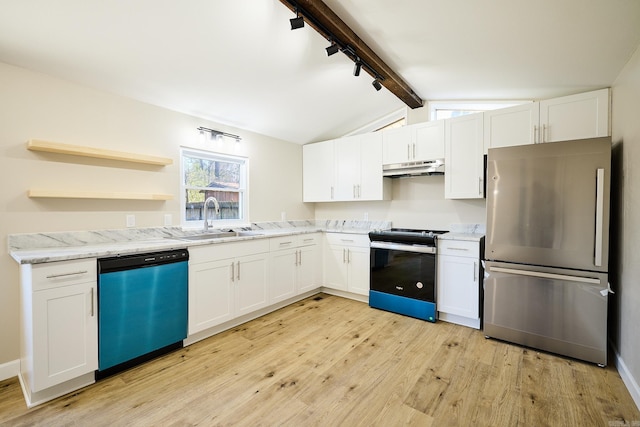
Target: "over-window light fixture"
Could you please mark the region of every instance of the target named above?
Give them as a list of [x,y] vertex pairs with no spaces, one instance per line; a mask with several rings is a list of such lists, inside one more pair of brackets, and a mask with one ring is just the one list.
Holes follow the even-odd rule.
[[220,131],[204,127],[198,127],[197,129],[203,136],[206,132],[211,134],[211,139],[218,140],[218,141],[222,139],[222,137],[226,137],[235,139],[236,143],[240,142],[242,138],[240,136]]

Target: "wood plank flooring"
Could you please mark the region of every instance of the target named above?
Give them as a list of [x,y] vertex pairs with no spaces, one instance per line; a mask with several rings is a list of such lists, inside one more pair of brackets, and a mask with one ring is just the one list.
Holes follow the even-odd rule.
[[363,303],[324,294],[320,294],[87,387],[77,392],[31,409],[26,408],[17,378],[0,382],[0,425],[21,426],[187,426],[231,426],[313,425],[326,426],[619,426],[640,423],[640,413],[613,366],[604,368],[485,338],[481,331],[442,322],[434,324],[370,308]]

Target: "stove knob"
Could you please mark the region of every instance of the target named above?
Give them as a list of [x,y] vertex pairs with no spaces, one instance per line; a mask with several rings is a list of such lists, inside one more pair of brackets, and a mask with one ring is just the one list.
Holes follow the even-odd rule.
[[423,284],[422,282],[418,282],[417,281],[416,286],[418,289],[422,289],[424,285]]

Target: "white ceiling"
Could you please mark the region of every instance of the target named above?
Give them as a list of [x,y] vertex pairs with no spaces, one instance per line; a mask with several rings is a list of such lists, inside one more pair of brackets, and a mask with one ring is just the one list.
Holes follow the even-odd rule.
[[[376,92],[371,85],[372,80],[364,71],[358,78],[352,75],[353,64],[342,53],[328,57],[324,49],[329,43],[309,27],[291,32],[288,20],[294,15],[277,0],[0,0],[0,62],[12,64],[207,119],[301,144],[340,136],[404,107],[403,103],[385,89]],[[324,0],[343,20],[425,100],[481,100],[540,99],[610,86],[640,43],[640,0],[546,0],[528,1],[506,0]]]

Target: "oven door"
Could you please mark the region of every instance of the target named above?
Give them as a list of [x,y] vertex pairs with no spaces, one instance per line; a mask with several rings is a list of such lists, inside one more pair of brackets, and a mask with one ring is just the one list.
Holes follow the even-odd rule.
[[437,320],[437,314],[435,298],[435,284],[436,270],[435,247],[389,243],[374,241],[371,245],[371,255],[369,305],[372,307],[433,322]]
[[426,246],[398,244],[383,242],[371,242],[371,259],[370,289],[377,291],[435,303],[435,287],[436,267],[435,248]]

